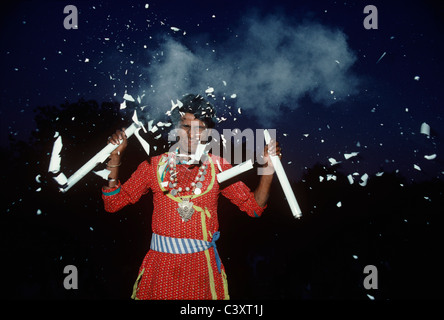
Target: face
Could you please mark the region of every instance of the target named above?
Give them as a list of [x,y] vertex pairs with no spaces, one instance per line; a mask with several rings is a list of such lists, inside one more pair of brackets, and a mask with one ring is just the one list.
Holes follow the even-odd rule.
[[185,113],[180,122],[177,129],[183,129],[178,131],[178,136],[180,137],[179,144],[182,152],[194,153],[198,145],[202,139],[202,133],[206,128],[205,124],[203,121],[196,119],[194,115],[190,113]]

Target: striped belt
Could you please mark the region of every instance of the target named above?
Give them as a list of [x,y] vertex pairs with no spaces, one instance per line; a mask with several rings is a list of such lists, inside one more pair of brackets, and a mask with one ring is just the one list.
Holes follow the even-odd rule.
[[156,251],[166,253],[181,254],[194,253],[206,250],[212,247],[214,251],[218,272],[221,273],[221,263],[219,255],[217,250],[215,241],[219,240],[220,234],[219,230],[214,234],[211,242],[206,241],[202,240],[183,238],[175,238],[163,236],[153,233],[151,241],[150,249]]

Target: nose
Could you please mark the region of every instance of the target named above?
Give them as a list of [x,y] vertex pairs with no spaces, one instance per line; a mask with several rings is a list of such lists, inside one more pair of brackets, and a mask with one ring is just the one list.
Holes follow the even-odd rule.
[[200,137],[200,132],[199,128],[190,128],[187,132],[188,139],[199,139]]

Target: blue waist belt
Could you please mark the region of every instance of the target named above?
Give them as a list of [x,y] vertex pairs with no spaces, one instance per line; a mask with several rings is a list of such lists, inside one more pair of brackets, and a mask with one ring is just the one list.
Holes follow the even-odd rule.
[[219,230],[214,234],[211,242],[200,240],[184,238],[175,238],[163,236],[153,233],[151,241],[150,249],[156,251],[166,253],[181,254],[194,253],[206,250],[213,246],[216,262],[219,274],[221,271],[221,263],[219,255],[217,250],[215,241],[219,240],[220,234]]

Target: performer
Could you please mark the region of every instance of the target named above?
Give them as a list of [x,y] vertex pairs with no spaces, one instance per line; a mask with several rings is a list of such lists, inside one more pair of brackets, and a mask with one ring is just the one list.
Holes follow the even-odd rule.
[[[151,158],[149,163],[146,159],[123,185],[119,182],[118,173],[123,153],[127,145],[127,140],[123,129],[117,131],[108,139],[108,143],[121,144],[111,154],[107,167],[110,172],[108,185],[101,189],[106,212],[115,212],[127,205],[136,203],[142,196],[151,190],[153,194],[152,236],[150,249],[141,264],[131,298],[136,299],[199,299],[229,299],[226,273],[217,251],[215,242],[219,238],[217,202],[220,193],[252,217],[260,217],[266,207],[274,172],[269,156],[276,154],[281,157],[281,150],[277,142],[264,146],[264,159],[270,169],[267,175],[262,175],[256,189],[252,192],[243,182],[238,181],[220,190],[216,175],[220,172],[217,160],[223,172],[232,166],[220,157],[209,153],[203,155],[198,165],[187,165],[188,158],[175,150]],[[188,150],[190,154],[194,153],[205,129],[215,127],[215,108],[200,95],[186,95],[181,101],[183,105],[174,109],[171,116],[173,123],[178,129],[180,150]],[[192,121],[197,121],[198,126],[192,126]]]

